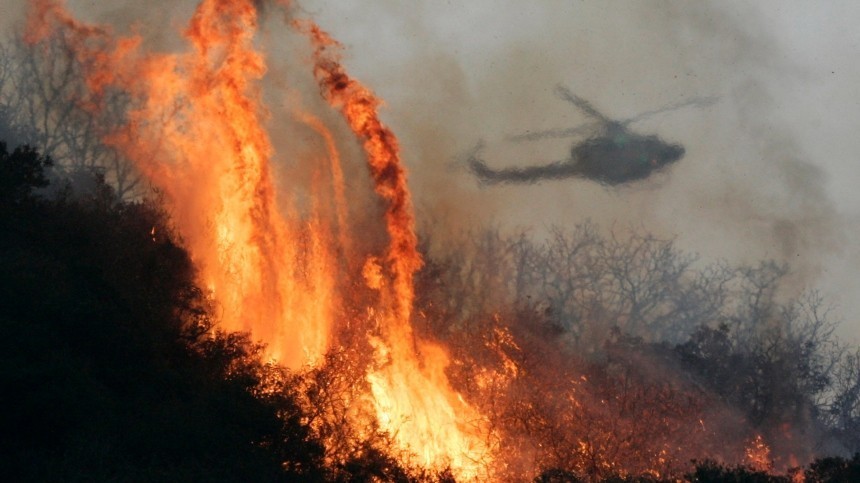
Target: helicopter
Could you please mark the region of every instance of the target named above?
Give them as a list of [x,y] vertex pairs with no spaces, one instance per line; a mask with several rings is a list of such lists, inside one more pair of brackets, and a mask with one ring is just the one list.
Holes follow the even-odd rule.
[[629,119],[619,121],[611,119],[598,111],[586,100],[574,94],[563,86],[559,85],[555,88],[558,96],[571,103],[595,121],[575,128],[532,132],[509,137],[513,141],[532,141],[573,136],[590,132],[591,136],[572,146],[570,158],[544,165],[495,169],[489,167],[478,155],[483,145],[479,144],[466,160],[468,168],[483,184],[510,183],[535,183],[543,180],[582,177],[606,185],[614,186],[643,179],[684,157],[685,150],[682,145],[665,142],[655,135],[641,135],[628,129],[628,125],[654,115],[692,105],[702,107],[713,104],[717,97],[695,98],[658,109],[647,111]]

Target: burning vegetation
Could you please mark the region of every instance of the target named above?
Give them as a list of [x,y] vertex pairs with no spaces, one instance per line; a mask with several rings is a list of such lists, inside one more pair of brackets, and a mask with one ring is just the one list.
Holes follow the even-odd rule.
[[[644,232],[606,233],[591,222],[540,240],[484,229],[444,242],[419,233],[397,137],[378,117],[379,98],[344,70],[337,41],[283,2],[264,10],[252,0],[204,0],[196,7],[176,52],[156,52],[142,35],[125,36],[78,20],[57,0],[34,0],[20,41],[4,47],[0,80],[0,132],[10,141],[31,143],[41,149],[0,147],[0,235],[4,383],[16,409],[4,415],[4,460],[14,480],[104,479],[155,480],[462,481],[711,481],[747,477],[762,481],[851,479],[860,463],[842,458],[860,451],[860,353],[836,340],[826,303],[814,293],[789,298],[781,289],[788,268],[773,261],[751,266],[709,265]],[[561,95],[602,122],[605,133],[572,149],[575,163],[551,169],[614,184],[641,178],[682,156],[683,148],[625,130],[630,121],[608,121],[585,101],[562,89]],[[291,92],[287,106],[292,137],[284,141],[270,134],[281,114],[264,105],[273,86],[268,29],[307,41],[292,74],[316,85],[318,92]],[[663,150],[658,161],[632,171],[625,168],[644,143]],[[508,181],[506,173],[533,179],[525,170],[483,173],[476,157],[472,169],[489,180]]]

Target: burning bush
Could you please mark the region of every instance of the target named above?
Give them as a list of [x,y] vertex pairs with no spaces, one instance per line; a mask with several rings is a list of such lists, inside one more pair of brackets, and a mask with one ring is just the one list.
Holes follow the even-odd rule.
[[[436,248],[421,279],[421,312],[427,315],[427,331],[442,339],[453,353],[452,381],[493,423],[501,444],[513,456],[503,463],[510,479],[524,478],[532,468],[555,468],[593,480],[619,474],[661,477],[681,474],[693,459],[709,457],[728,462],[747,462],[755,441],[764,442],[767,454],[759,464],[784,470],[816,455],[823,446],[832,451],[857,451],[830,415],[847,395],[844,387],[856,387],[856,376],[836,376],[834,368],[854,360],[832,335],[834,325],[821,298],[813,293],[780,301],[780,282],[788,270],[772,261],[751,267],[707,266],[675,248],[673,242],[642,234],[602,236],[597,226],[586,224],[569,233],[556,230],[540,245],[520,235],[507,238],[493,230],[458,242],[451,252]],[[447,305],[453,299],[460,311]]]

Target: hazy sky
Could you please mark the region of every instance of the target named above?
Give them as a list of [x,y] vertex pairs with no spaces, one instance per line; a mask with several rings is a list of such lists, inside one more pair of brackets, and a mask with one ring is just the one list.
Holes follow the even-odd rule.
[[[465,1],[308,0],[301,3],[301,14],[312,17],[346,46],[346,63],[351,72],[387,100],[382,115],[401,139],[418,205],[425,217],[447,226],[467,226],[478,221],[533,228],[536,234],[552,224],[571,226],[588,218],[606,227],[634,225],[665,236],[676,236],[681,247],[710,259],[754,262],[767,256],[791,261],[797,282],[822,289],[846,316],[842,335],[858,337],[860,327],[860,283],[856,281],[860,260],[857,238],[860,233],[860,162],[860,29],[860,2],[852,1],[586,1],[522,0]],[[457,162],[482,139],[486,146],[482,157],[493,167],[538,164],[566,158],[573,139],[519,144],[507,141],[504,136],[529,130],[577,126],[588,119],[552,93],[560,82],[611,117],[624,118],[698,96],[719,96],[720,102],[708,108],[689,108],[656,116],[632,125],[635,131],[685,145],[687,156],[666,173],[629,188],[607,189],[584,180],[555,181],[536,185],[479,188]],[[142,24],[179,29],[194,2],[163,2],[159,8],[139,2],[72,0],[71,7],[95,20],[138,19]],[[25,4],[25,0],[0,0],[0,18],[7,23]]]
[[[640,105],[648,107],[646,100],[680,97],[688,91],[701,95],[731,95],[725,91],[746,80],[761,83],[771,114],[793,130],[792,136],[801,142],[809,160],[827,171],[827,191],[846,214],[860,215],[860,191],[855,187],[860,178],[860,164],[853,159],[860,142],[855,134],[860,126],[860,30],[860,2],[846,1],[669,2],[594,1],[475,1],[419,2],[315,0],[302,2],[306,10],[348,46],[350,64],[381,91],[392,90],[394,95],[421,97],[421,92],[405,92],[390,77],[407,75],[416,63],[444,62],[443,68],[455,63],[470,82],[505,82],[515,67],[531,67],[515,73],[517,91],[508,89],[508,98],[498,100],[545,110],[558,100],[547,94],[554,86],[540,84],[547,72],[557,73],[554,83],[563,83],[580,92],[587,87],[594,103],[608,110],[618,104],[618,116],[632,113]],[[718,79],[695,79],[704,74],[717,75]],[[717,87],[714,92],[697,92],[697,88]],[[600,78],[602,72],[612,72],[612,78]],[[470,84],[470,89],[481,90],[481,85]]]
[[[860,332],[860,286],[856,280],[860,259],[856,238],[860,224],[860,61],[860,3],[851,1],[810,2],[554,1],[343,2],[338,0],[304,1],[305,10],[347,46],[347,65],[389,102],[384,114],[403,140],[419,201],[451,220],[491,219],[499,223],[540,228],[549,224],[571,225],[589,218],[605,226],[632,224],[677,238],[682,246],[709,259],[724,258],[750,262],[765,257],[787,259],[805,285],[822,289],[844,314],[843,336],[856,337]],[[551,93],[560,82],[612,117],[624,118],[695,96],[721,96],[718,105],[663,114],[634,125],[636,131],[684,144],[688,154],[669,174],[628,189],[608,190],[579,179],[526,186],[477,188],[467,173],[450,167],[480,140],[486,141],[485,160],[497,167],[553,161],[566,158],[571,140],[516,145],[503,137],[526,130],[575,126],[586,119]]]

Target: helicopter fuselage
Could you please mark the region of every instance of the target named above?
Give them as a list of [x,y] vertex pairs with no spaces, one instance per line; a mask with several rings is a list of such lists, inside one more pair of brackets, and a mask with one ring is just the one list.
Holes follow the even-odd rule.
[[571,149],[571,157],[570,162],[575,164],[577,172],[580,176],[606,184],[615,185],[645,178],[664,167],[681,159],[685,152],[683,146],[664,142],[654,135],[644,136],[625,131],[612,131],[608,135],[591,138],[576,144]]
[[629,130],[628,125],[650,116],[692,105],[697,106],[706,106],[715,102],[715,98],[695,98],[666,107],[646,112],[635,117],[619,121],[603,115],[586,100],[574,94],[563,86],[557,86],[556,91],[560,97],[571,103],[596,122],[571,129],[556,129],[539,132],[532,132],[512,137],[516,141],[533,141],[550,138],[565,137],[591,131],[592,136],[571,146],[569,158],[544,165],[515,167],[493,169],[477,156],[479,148],[474,151],[466,161],[468,167],[483,184],[508,183],[535,183],[543,180],[579,177],[592,180],[605,185],[618,185],[647,178],[652,174],[681,159],[685,153],[684,146],[665,142],[655,135],[640,135]]

